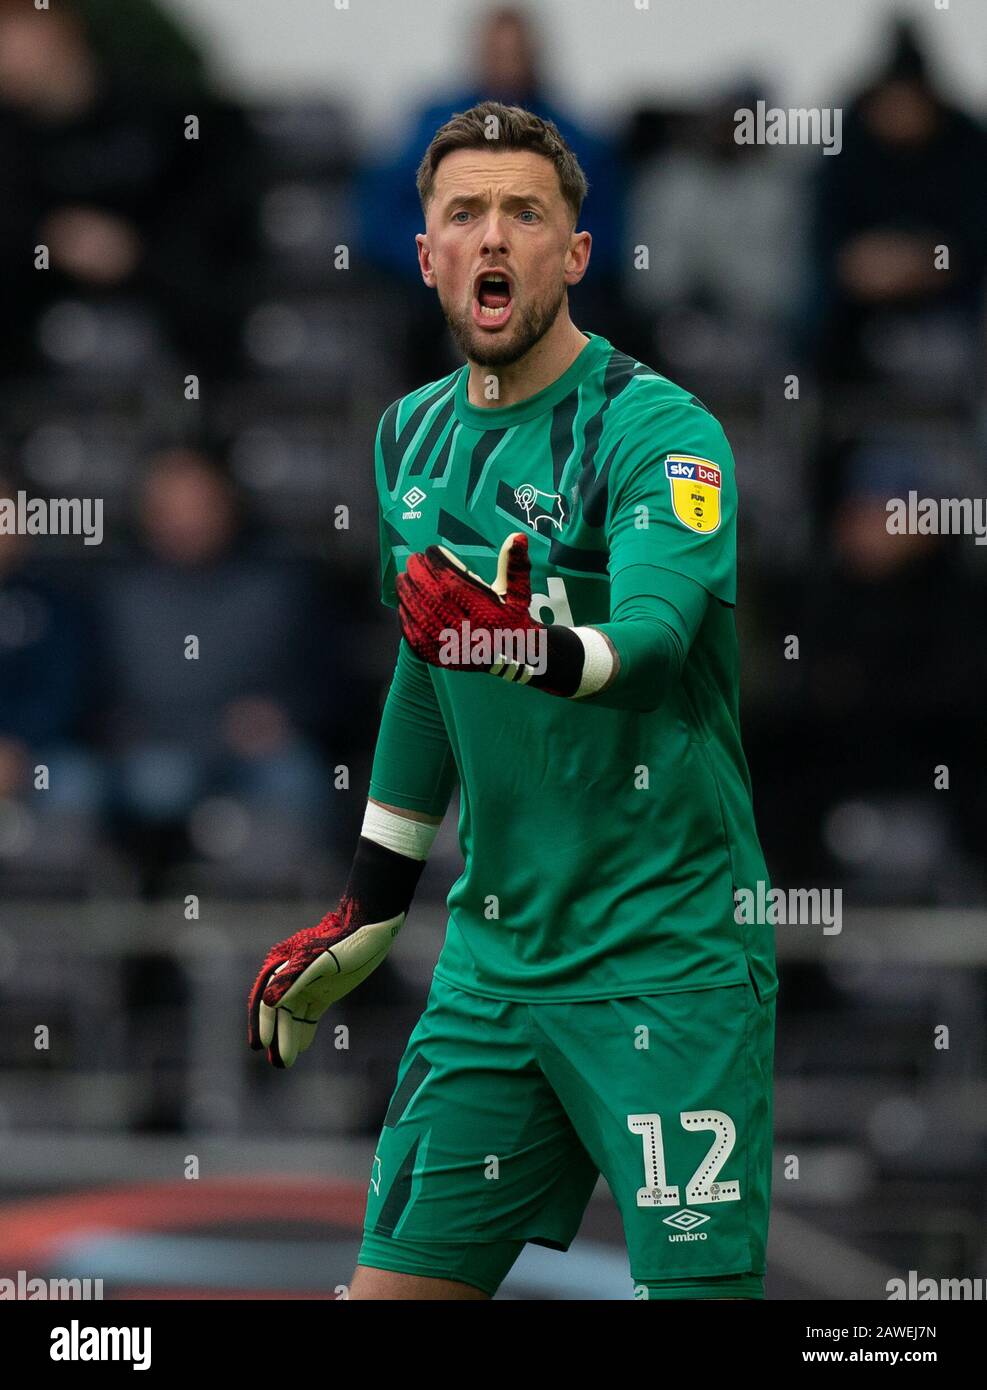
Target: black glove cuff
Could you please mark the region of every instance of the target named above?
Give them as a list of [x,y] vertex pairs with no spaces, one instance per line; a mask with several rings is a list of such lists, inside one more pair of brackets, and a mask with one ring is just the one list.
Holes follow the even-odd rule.
[[361,835],[344,892],[340,912],[355,926],[387,920],[409,909],[426,860],[415,860],[391,850],[366,837]]

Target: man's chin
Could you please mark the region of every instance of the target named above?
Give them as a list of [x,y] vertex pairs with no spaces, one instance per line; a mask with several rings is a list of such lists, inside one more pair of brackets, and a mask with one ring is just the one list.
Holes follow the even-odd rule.
[[509,365],[518,360],[528,351],[531,345],[523,336],[516,333],[505,333],[503,336],[481,330],[470,329],[459,343],[460,348],[469,360],[481,366],[502,366]]
[[486,330],[476,327],[471,320],[447,321],[457,348],[471,362],[483,367],[501,367],[512,364],[523,358],[548,330],[553,319],[546,319],[542,324],[534,324],[519,317],[508,322],[502,330]]

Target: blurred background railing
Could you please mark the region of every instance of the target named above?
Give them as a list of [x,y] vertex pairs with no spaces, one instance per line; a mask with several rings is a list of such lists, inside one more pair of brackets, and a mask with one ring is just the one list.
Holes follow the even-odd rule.
[[[385,980],[353,994],[316,1040],[308,1064],[283,1075],[259,1069],[244,1044],[242,984],[271,935],[271,921],[307,905],[204,903],[199,921],[186,922],[181,902],[135,905],[95,901],[83,907],[41,902],[13,904],[0,937],[0,987],[10,1035],[21,1039],[21,1051],[6,1059],[0,1120],[4,1190],[22,1201],[35,1194],[168,1182],[189,1153],[198,1156],[203,1177],[290,1181],[321,1173],[327,1183],[366,1184],[367,1144],[379,1130],[402,1040],[420,1013],[445,926],[438,908],[420,911],[395,943],[391,963],[404,985],[398,999]],[[776,1179],[772,1278],[775,1297],[878,1298],[896,1269],[977,1270],[982,1259],[983,1155],[987,1118],[983,1000],[987,947],[981,912],[867,909],[848,912],[837,935],[804,925],[779,928],[779,960],[788,996],[778,1043],[776,1086]],[[620,1223],[602,1183],[589,1221],[589,1257],[619,1262]],[[182,982],[169,999],[140,987],[137,969]],[[338,1268],[327,1253],[332,1282],[348,1278],[340,1252]],[[935,1031],[949,1019],[948,1045],[933,1046]],[[40,1020],[51,1036],[48,1046],[37,1047]],[[565,1268],[559,1264],[552,1276],[568,1289]]]

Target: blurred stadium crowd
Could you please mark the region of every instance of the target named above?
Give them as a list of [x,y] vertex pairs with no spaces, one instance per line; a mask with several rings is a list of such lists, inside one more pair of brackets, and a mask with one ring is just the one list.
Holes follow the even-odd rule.
[[[50,11],[0,0],[0,303],[0,496],[102,497],[105,541],[0,534],[0,892],[17,907],[0,930],[0,992],[9,1029],[1,1112],[25,1129],[226,1129],[233,1134],[375,1133],[405,1038],[421,1004],[456,858],[454,803],[415,905],[416,936],[354,996],[365,1015],[360,1056],[276,1077],[246,1053],[240,1027],[247,986],[269,941],[305,925],[284,902],[334,904],[360,828],[377,722],[397,646],[396,619],[379,604],[372,446],[379,415],[394,398],[459,366],[436,297],[420,282],[413,238],[422,225],[413,176],[434,130],[455,111],[492,96],[554,119],[578,155],[592,187],[582,223],[594,236],[590,275],[570,296],[574,321],[692,389],[723,422],[738,461],[743,725],[761,837],[776,885],[841,887],[855,906],[891,907],[905,939],[909,909],[983,906],[985,549],[968,537],[888,536],[888,497],[984,496],[987,138],[981,114],[956,107],[922,33],[899,23],[871,56],[871,78],[844,98],[843,150],[736,144],[733,112],[772,99],[771,73],[737,75],[729,91],[685,110],[654,100],[616,106],[610,131],[591,130],[547,88],[539,12],[495,5],[476,21],[472,52],[455,55],[447,86],[408,119],[398,148],[366,154],[345,101],[247,102],[215,83],[208,58],[159,0],[66,0]],[[785,1191],[827,1207],[829,1229],[880,1253],[914,1261],[918,1205],[936,1269],[972,1270],[983,1217],[983,1105],[970,1100],[986,1044],[982,949],[969,939],[934,972],[907,954],[929,935],[922,920],[892,969],[823,969],[819,953],[781,962],[778,1143],[831,1145],[834,1159]],[[187,894],[201,894],[232,929],[208,968],[182,969],[173,913]],[[44,1058],[29,1044],[40,998],[74,1041]],[[928,1026],[945,1015],[965,1023],[956,1059],[925,1057]],[[848,1267],[822,1245],[812,1292],[843,1297]],[[65,1148],[64,1181],[76,1181],[82,1151]],[[930,246],[949,247],[949,269],[932,269]],[[813,1243],[795,1230],[791,1268]],[[949,766],[949,794],[933,785],[939,765]],[[36,765],[49,767],[50,788],[35,789]],[[183,659],[189,634],[199,638],[199,660]],[[49,247],[50,269],[35,269],[37,246]]]

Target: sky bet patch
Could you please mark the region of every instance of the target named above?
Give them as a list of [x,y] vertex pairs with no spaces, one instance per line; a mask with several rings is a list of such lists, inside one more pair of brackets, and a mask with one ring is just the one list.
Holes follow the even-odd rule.
[[666,457],[665,468],[670,485],[673,509],[678,520],[688,528],[701,534],[709,534],[717,530],[721,519],[720,502],[721,470],[708,460],[692,456],[672,454]]

